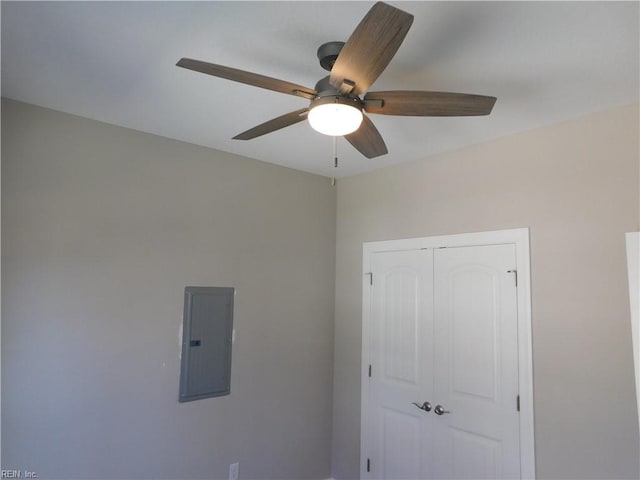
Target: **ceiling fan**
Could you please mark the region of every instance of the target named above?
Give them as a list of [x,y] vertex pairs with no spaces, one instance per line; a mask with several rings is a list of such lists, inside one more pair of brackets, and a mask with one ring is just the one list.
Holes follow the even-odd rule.
[[377,2],[364,17],[346,42],[328,42],[319,47],[317,54],[321,66],[331,74],[317,82],[314,89],[255,73],[187,58],[179,59],[177,66],[222,78],[304,98],[310,101],[309,106],[277,117],[237,135],[233,139],[248,140],[272,132],[308,119],[312,127],[321,133],[334,136],[344,136],[348,142],[367,158],[373,158],[388,153],[384,140],[370,119],[363,113],[405,116],[465,116],[488,115],[496,102],[496,97],[456,93],[402,90],[373,92],[367,91],[387,66],[401,45],[413,21],[412,15],[382,2]]

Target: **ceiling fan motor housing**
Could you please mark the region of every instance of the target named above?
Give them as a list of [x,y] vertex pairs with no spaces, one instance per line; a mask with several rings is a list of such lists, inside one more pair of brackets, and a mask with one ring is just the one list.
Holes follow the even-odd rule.
[[335,92],[320,92],[317,97],[311,101],[309,109],[322,105],[329,104],[336,104],[347,105],[362,111],[363,104],[360,98],[352,95],[348,96],[344,96],[334,91]]
[[[312,109],[317,106],[331,103],[347,105],[362,111],[363,107],[363,101],[356,95],[343,95],[334,87],[330,83],[330,77],[326,76],[317,82],[314,89],[318,92],[316,98],[312,99],[309,108]],[[333,42],[337,44],[342,42]]]

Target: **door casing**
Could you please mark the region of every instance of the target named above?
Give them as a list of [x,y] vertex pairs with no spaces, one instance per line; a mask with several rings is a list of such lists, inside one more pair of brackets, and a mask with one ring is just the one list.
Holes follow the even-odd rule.
[[367,242],[363,243],[363,285],[362,361],[361,382],[361,450],[360,477],[365,479],[367,464],[366,440],[368,437],[368,397],[365,393],[368,389],[369,368],[371,351],[370,347],[371,299],[370,278],[372,253],[380,252],[399,251],[432,248],[495,245],[500,244],[514,244],[516,248],[518,335],[518,362],[520,409],[520,435],[521,479],[535,479],[535,455],[534,432],[532,335],[531,316],[529,228],[514,229],[447,235],[385,241]]

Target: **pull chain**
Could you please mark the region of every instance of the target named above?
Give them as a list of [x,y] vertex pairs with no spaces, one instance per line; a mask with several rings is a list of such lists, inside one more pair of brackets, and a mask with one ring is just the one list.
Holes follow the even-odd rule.
[[[338,165],[337,144],[337,136],[333,136],[333,150],[334,164],[334,168],[338,169]],[[336,186],[336,179],[334,176],[332,179],[332,186]]]

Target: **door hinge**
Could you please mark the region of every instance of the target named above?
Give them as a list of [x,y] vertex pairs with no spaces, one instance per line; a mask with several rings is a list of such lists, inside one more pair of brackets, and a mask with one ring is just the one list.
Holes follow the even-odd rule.
[[373,272],[367,272],[364,274],[369,276],[369,277],[370,283],[369,281],[370,285],[373,285]]
[[370,364],[368,368],[368,376],[371,377],[372,375],[372,365]]
[[367,458],[367,472],[370,472],[370,460],[371,459]]
[[520,412],[520,397],[521,396],[517,395],[517,402],[516,400],[517,406],[517,411]]
[[518,284],[518,275],[517,270],[513,269],[514,270],[508,270],[507,273],[513,273],[514,275],[515,285],[517,288]]

